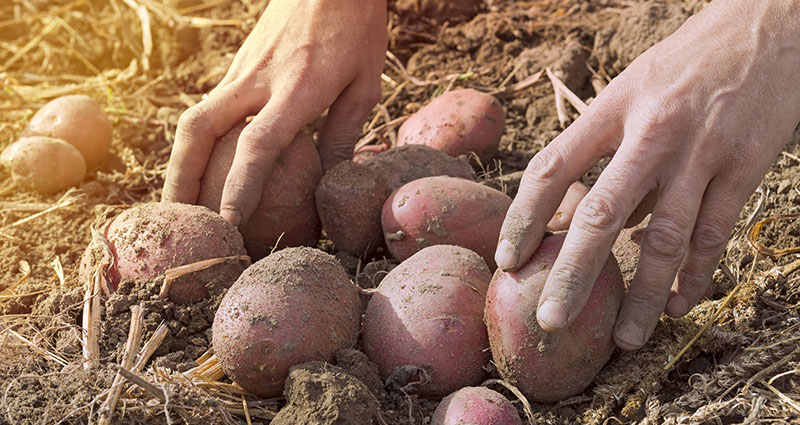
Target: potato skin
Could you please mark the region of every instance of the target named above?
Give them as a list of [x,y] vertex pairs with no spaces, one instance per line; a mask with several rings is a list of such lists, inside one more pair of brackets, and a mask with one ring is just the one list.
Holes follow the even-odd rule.
[[402,124],[398,132],[397,145],[420,144],[429,146],[453,156],[457,156],[474,152],[484,164],[493,157],[497,150],[504,128],[505,117],[503,108],[493,96],[470,89],[457,89],[439,96],[418,111]]
[[469,424],[502,425],[524,425],[513,404],[501,394],[486,387],[465,387],[445,397],[439,404],[433,414],[430,425],[458,425]]
[[86,173],[86,166],[84,158],[76,148],[63,140],[41,136],[34,136],[21,139],[7,147],[0,155],[0,162],[11,170],[12,177],[16,184],[23,188],[36,191],[43,194],[51,194],[80,184]]
[[[246,254],[241,236],[233,226],[220,216],[204,207],[170,202],[152,202],[137,205],[121,213],[108,224],[103,231],[114,256],[114,264],[107,273],[111,289],[115,290],[122,279],[153,279],[163,277],[164,272],[168,269],[208,259],[242,255]],[[169,301],[181,304],[191,304],[208,296],[210,292],[217,292],[231,286],[245,268],[244,262],[232,260],[175,279],[170,286]],[[93,243],[88,246],[82,258],[80,272],[83,281],[89,277],[89,273],[101,248]]]
[[381,212],[384,202],[392,194],[383,176],[376,171],[364,165],[345,160],[329,170],[322,178],[315,192],[315,198],[318,214],[328,237],[333,241],[337,248],[355,256],[365,256],[384,243],[381,225]]
[[491,269],[495,269],[494,254],[503,220],[511,202],[511,198],[499,191],[475,182],[451,177],[437,176],[412,181],[394,192],[385,202],[382,213],[382,225],[388,249],[396,258],[403,260],[425,247],[440,244],[449,244],[461,246],[472,250],[481,255]]
[[431,371],[431,382],[414,388],[422,397],[441,397],[467,385],[477,385],[486,374],[482,368],[489,360],[487,333],[482,319],[486,291],[491,274],[484,261],[475,253],[461,247],[446,245],[436,245],[422,250],[391,271],[381,282],[371,299],[365,312],[363,336],[364,352],[378,367],[383,379],[387,379],[399,366],[412,365]]
[[381,173],[385,178],[390,189],[394,190],[414,180],[422,178],[442,175],[472,180],[476,178],[475,172],[467,162],[450,156],[433,148],[422,145],[408,145],[387,150],[362,162],[367,166]]
[[486,321],[494,361],[502,378],[518,387],[529,400],[540,402],[555,402],[581,392],[590,384],[614,351],[613,328],[625,292],[617,260],[610,254],[595,284],[587,304],[569,328],[559,333],[547,333],[537,324],[536,313],[538,300],[550,270],[563,243],[566,233],[557,233],[544,238],[531,260],[518,272],[512,273],[497,270],[488,291],[486,305]]
[[263,397],[280,396],[291,366],[315,360],[330,361],[337,350],[351,347],[356,343],[360,327],[361,307],[357,287],[350,282],[345,271],[335,258],[317,249],[302,247],[281,250],[251,265],[226,293],[215,316],[212,331],[212,344],[221,366],[228,376],[248,391]]
[[82,154],[88,170],[102,164],[108,154],[112,138],[112,125],[106,114],[93,99],[85,95],[69,95],[53,99],[36,112],[22,134],[23,137],[34,136],[46,136],[61,139],[74,146]]
[[[322,168],[318,153],[313,143],[305,133],[301,132],[280,155],[271,176],[267,178],[258,206],[249,221],[238,227],[244,238],[246,248],[250,256],[255,260],[262,258],[271,252],[280,238],[279,248],[315,244],[319,238],[321,227],[314,199],[314,192],[322,176]],[[197,203],[218,212],[220,207],[225,181],[233,161],[239,136],[246,124],[240,123],[216,141],[204,175],[201,180],[201,187]]]

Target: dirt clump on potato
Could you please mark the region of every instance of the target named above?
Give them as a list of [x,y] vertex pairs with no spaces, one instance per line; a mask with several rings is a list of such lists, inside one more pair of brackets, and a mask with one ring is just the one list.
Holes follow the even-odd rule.
[[363,342],[366,355],[378,365],[382,378],[395,380],[398,373],[406,375],[416,393],[424,397],[441,397],[467,385],[477,385],[485,375],[484,366],[489,361],[488,342],[483,316],[486,289],[492,275],[482,258],[468,249],[449,245],[436,245],[422,250],[391,271],[381,282],[369,303],[364,318]]
[[449,244],[464,247],[476,252],[484,259],[491,269],[495,269],[494,254],[503,221],[512,199],[499,191],[478,183],[453,177],[438,176],[415,180],[398,189],[387,199],[382,212],[382,226],[387,246],[392,255],[401,260],[408,258],[423,248],[439,244]]
[[553,264],[563,243],[566,233],[562,232],[545,237],[527,264],[517,272],[496,272],[487,293],[485,316],[493,358],[501,377],[519,388],[529,400],[546,403],[558,401],[581,392],[589,385],[611,356],[615,348],[613,332],[616,319],[624,294],[623,280],[616,260],[611,254],[595,283],[586,305],[568,329],[555,333],[548,333],[539,326],[536,317],[538,300]]
[[61,139],[74,146],[81,154],[86,162],[87,169],[91,169],[103,163],[108,154],[112,138],[112,125],[106,114],[93,99],[85,95],[69,95],[54,99],[38,110],[22,133],[22,137],[35,136],[45,136]]
[[349,279],[345,271],[333,256],[316,249],[301,247],[281,250],[255,263],[247,269],[227,292],[216,314],[213,325],[213,348],[223,369],[228,376],[248,391],[263,397],[274,397],[280,395],[291,366],[315,360],[330,361],[337,350],[354,346],[358,337],[361,320],[361,306],[357,288]]
[[442,175],[472,180],[476,177],[474,170],[467,162],[450,156],[433,148],[422,145],[406,145],[383,152],[365,161],[364,164],[380,172],[386,180],[390,188],[394,190],[414,180],[422,178]]
[[[265,257],[275,248],[281,248],[316,244],[319,238],[321,227],[314,198],[314,192],[322,176],[322,168],[318,153],[313,143],[305,133],[300,132],[294,139],[281,153],[270,176],[266,180],[258,205],[248,221],[239,226],[248,253],[255,260]],[[216,141],[203,177],[197,203],[218,212],[220,208],[223,190],[228,173],[233,162],[239,136],[246,127],[246,123],[240,123]]]
[[73,146],[63,140],[41,136],[23,138],[7,147],[0,155],[0,163],[10,169],[14,182],[23,189],[34,190],[43,194],[52,194],[73,186],[77,186],[83,179],[86,173],[86,163],[80,152]]
[[323,425],[366,425],[379,423],[380,407],[376,398],[362,382],[339,367],[323,362],[315,361],[291,367],[285,386],[284,394],[288,403],[269,424],[278,425],[314,424]]
[[318,213],[327,236],[333,241],[337,248],[355,256],[365,256],[383,244],[383,237],[381,229],[381,210],[391,191],[383,175],[367,166],[350,161],[344,161],[329,170],[322,178],[315,192],[315,199]]
[[457,89],[441,95],[422,108],[404,122],[398,131],[398,146],[417,144],[429,146],[454,157],[461,155],[473,153],[485,164],[496,154],[504,129],[505,113],[501,105],[493,96],[470,89]]
[[[165,202],[150,202],[136,205],[124,211],[108,223],[101,231],[104,242],[95,238],[87,248],[81,260],[80,274],[83,282],[88,281],[90,272],[106,256],[110,255],[111,264],[106,273],[110,289],[115,290],[122,279],[140,280],[162,278],[167,269],[173,268],[209,259],[246,255],[241,235],[233,226],[217,214],[202,206]],[[202,270],[185,274],[173,280],[169,289],[169,300],[181,304],[191,304],[231,286],[245,268],[244,262],[238,259],[232,259]]]

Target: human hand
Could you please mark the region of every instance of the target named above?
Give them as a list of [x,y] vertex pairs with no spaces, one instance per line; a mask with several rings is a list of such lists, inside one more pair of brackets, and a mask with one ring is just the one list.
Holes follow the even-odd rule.
[[575,211],[563,248],[549,275],[537,308],[538,323],[549,332],[567,327],[581,311],[619,231],[637,205],[652,190],[656,196],[651,219],[642,239],[637,270],[617,317],[614,338],[619,347],[630,350],[640,348],[650,337],[663,311],[674,316],[684,315],[705,293],[741,209],[792,132],[800,117],[800,54],[796,40],[800,39],[800,15],[796,2],[731,0],[711,3],[669,37],[640,56],[600,94],[587,111],[530,162],[502,229],[496,259],[499,268],[515,270],[525,264],[540,242],[548,219],[552,216],[570,185],[604,156],[613,159]]
[[185,111],[180,117],[163,191],[162,199],[186,203],[196,203],[200,182],[216,139],[250,115],[257,114],[239,136],[235,158],[226,180],[219,212],[234,225],[245,223],[255,209],[265,183],[281,150],[289,144],[300,130],[329,107],[328,115],[319,136],[319,149],[324,169],[351,157],[354,144],[369,113],[380,98],[380,78],[387,45],[385,0],[272,0],[252,32],[237,53],[230,68],[221,82],[206,99]]

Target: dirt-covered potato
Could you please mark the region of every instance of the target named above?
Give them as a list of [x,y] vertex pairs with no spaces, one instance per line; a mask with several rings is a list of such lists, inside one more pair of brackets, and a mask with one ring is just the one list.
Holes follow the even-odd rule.
[[408,145],[388,150],[364,161],[364,164],[374,169],[382,174],[390,188],[394,190],[411,181],[426,177],[439,176],[444,176],[458,177],[470,180],[474,180],[476,176],[471,166],[465,161],[451,157],[433,148],[422,145]]
[[46,194],[51,194],[79,184],[83,179],[86,173],[86,164],[84,158],[76,148],[63,140],[40,136],[34,136],[21,139],[7,147],[0,155],[0,163],[10,169],[14,182],[20,187]]
[[328,237],[333,241],[337,248],[355,256],[364,256],[383,243],[383,237],[381,227],[381,211],[384,203],[391,193],[391,191],[382,175],[369,167],[350,161],[343,161],[325,173],[315,193],[316,206],[323,227]]
[[494,276],[487,295],[486,308],[486,320],[493,358],[501,377],[519,388],[529,400],[540,402],[554,402],[581,392],[590,384],[614,351],[613,329],[624,294],[623,280],[616,259],[610,254],[595,284],[586,305],[569,328],[557,333],[547,333],[537,324],[536,315],[538,300],[550,271],[564,240],[566,233],[557,233],[544,238],[529,262],[519,272],[513,273],[498,271]]
[[470,89],[457,89],[439,96],[418,111],[402,124],[398,132],[397,145],[419,144],[429,146],[453,156],[457,156],[474,152],[484,164],[488,162],[496,153],[504,128],[504,109],[493,96]]
[[463,425],[467,424],[488,425],[522,425],[523,423],[513,404],[501,394],[486,387],[465,387],[445,397],[438,405],[432,416],[430,425]]
[[489,359],[486,329],[482,319],[487,286],[491,278],[491,273],[482,258],[468,249],[449,245],[436,245],[422,250],[391,271],[382,281],[370,300],[365,314],[363,335],[364,351],[370,359],[378,365],[382,378],[386,379],[396,373],[409,373],[413,381],[422,379],[418,370],[403,370],[404,365],[426,370],[431,382],[414,387],[420,395],[427,397],[441,397],[465,386],[479,384],[485,373],[483,367]]
[[53,99],[36,112],[22,134],[23,137],[34,136],[45,136],[61,139],[74,146],[82,154],[88,170],[102,164],[108,154],[112,138],[112,125],[106,114],[93,99],[85,95],[69,95]]
[[[102,230],[113,257],[113,263],[107,273],[110,287],[113,291],[122,279],[149,279],[162,278],[168,269],[209,259],[245,255],[242,238],[237,229],[219,215],[204,207],[179,203],[151,202],[136,205],[118,215]],[[231,286],[245,268],[244,263],[238,260],[230,260],[206,269],[181,276],[173,281],[169,290],[169,299],[175,303],[186,304],[197,302],[212,293],[218,293]],[[103,244],[95,241],[87,247],[81,262],[80,273],[84,282],[91,270],[105,253]]]
[[501,192],[475,182],[451,177],[440,176],[419,179],[405,185],[393,193],[385,202],[382,213],[382,225],[387,246],[390,251],[396,258],[403,260],[425,247],[440,244],[458,245],[474,251],[483,257],[490,268],[495,269],[494,254],[505,214],[511,203],[511,199]]
[[301,247],[285,249],[274,253],[250,266],[227,292],[215,316],[212,341],[214,350],[223,369],[228,376],[248,391],[263,397],[280,396],[291,366],[315,360],[330,361],[337,350],[352,347],[358,338],[362,311],[357,288],[349,279],[344,269],[334,257],[316,249]]
[[[248,254],[255,259],[260,259],[269,254],[277,244],[278,248],[308,245],[313,245],[318,241],[321,229],[314,199],[314,192],[322,176],[322,168],[317,150],[310,138],[301,131],[286,149],[280,155],[270,177],[267,178],[258,206],[248,221],[239,227],[244,239]],[[217,140],[201,181],[198,203],[218,212],[220,207],[225,181],[233,161],[239,136],[246,125],[241,123]]]

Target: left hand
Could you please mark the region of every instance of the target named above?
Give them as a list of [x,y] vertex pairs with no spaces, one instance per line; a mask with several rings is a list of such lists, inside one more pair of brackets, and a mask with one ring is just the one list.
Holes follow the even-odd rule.
[[655,208],[642,240],[637,270],[617,317],[614,335],[618,347],[630,350],[639,348],[649,339],[663,311],[676,317],[686,314],[705,292],[741,209],[800,120],[800,9],[797,1],[713,1],[672,35],[640,56],[597,97],[586,112],[532,160],[527,168],[517,196],[507,214],[495,259],[500,268],[513,271],[526,264],[542,238],[546,225],[570,185],[603,157],[614,156],[609,165],[577,208],[562,249],[547,279],[537,310],[538,323],[548,332],[567,328],[583,308],[617,235],[634,209],[652,190],[656,195]]

